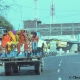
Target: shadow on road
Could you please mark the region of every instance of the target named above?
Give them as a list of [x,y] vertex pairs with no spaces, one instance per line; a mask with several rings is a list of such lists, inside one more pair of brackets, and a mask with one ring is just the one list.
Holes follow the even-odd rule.
[[[13,73],[12,71],[11,76],[23,76],[27,75],[25,76],[30,75],[36,75],[35,71],[30,69],[31,70],[22,70],[17,73]],[[4,72],[2,72],[1,71],[0,76],[6,76]]]

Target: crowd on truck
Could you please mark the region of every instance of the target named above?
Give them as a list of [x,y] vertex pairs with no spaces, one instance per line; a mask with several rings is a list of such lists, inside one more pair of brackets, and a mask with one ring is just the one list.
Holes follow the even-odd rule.
[[[44,45],[43,49],[44,53],[48,53],[49,55],[50,51],[52,53],[53,52],[57,52],[57,48],[62,47],[66,47],[67,43],[66,42],[56,41],[53,40],[51,41],[42,40],[41,42],[40,36],[36,33],[38,32],[33,32],[35,31],[31,32],[26,30],[16,30],[18,31],[14,30],[10,31],[4,30],[4,33],[3,33],[1,42],[0,47],[0,57],[3,53],[4,52],[6,58],[8,53],[9,55],[10,53],[10,52],[14,50],[15,51],[17,52],[16,56],[23,54],[22,53],[23,50],[25,56],[30,56],[31,54],[36,55],[36,52],[37,54],[39,49],[38,48],[39,46],[42,47],[42,43],[44,43]],[[29,54],[26,54],[27,53]]]
[[24,30],[20,30],[16,31],[14,30],[10,31],[4,30],[4,32],[2,36],[2,39],[0,47],[0,55],[1,57],[3,50],[5,54],[5,57],[7,57],[7,53],[8,55],[11,51],[16,49],[17,51],[16,57],[17,56],[21,54],[21,49],[23,46],[24,55],[27,56],[26,54],[26,50],[29,55],[32,53],[34,54],[32,55],[37,55],[35,54],[37,51],[38,43],[39,39],[39,35],[38,37],[37,32],[31,32]]

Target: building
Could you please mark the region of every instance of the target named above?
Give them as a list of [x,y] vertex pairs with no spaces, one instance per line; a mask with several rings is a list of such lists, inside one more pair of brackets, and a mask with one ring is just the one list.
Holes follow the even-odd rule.
[[35,21],[27,20],[29,21],[24,21],[24,28],[25,30],[36,31],[40,32],[42,36],[53,36],[57,35],[55,36],[60,35],[76,35],[80,34],[80,23],[63,23],[59,24],[61,23],[57,24],[42,24],[41,21],[37,21],[33,20]]

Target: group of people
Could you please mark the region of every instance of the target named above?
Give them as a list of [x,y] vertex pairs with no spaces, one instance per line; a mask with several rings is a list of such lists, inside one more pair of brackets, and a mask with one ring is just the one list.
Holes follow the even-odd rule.
[[[39,38],[36,32],[32,32],[32,33],[29,32],[24,30],[16,31],[15,30],[9,31],[5,30],[3,36],[2,37],[2,41],[0,47],[0,49],[1,51],[4,47],[5,51],[5,56],[7,54],[13,49],[17,48],[17,57],[19,55],[21,51],[21,48],[24,44],[24,52],[26,56],[26,52],[27,50],[29,54],[30,53],[33,52],[31,53],[35,54],[37,50],[38,42]],[[0,50],[0,56],[2,53]]]

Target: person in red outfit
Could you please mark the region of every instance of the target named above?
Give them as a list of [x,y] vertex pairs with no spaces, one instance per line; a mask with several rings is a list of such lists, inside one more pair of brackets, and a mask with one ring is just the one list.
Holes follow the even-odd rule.
[[23,29],[22,31],[21,29],[19,36],[19,42],[17,46],[18,53],[17,56],[18,56],[21,50],[20,49],[23,44],[24,44],[24,53],[28,48],[28,46],[26,41],[27,39],[26,40],[26,36]]
[[3,35],[2,38],[2,43],[1,44],[2,48],[5,48],[5,52],[7,55],[8,50],[7,49],[7,42],[8,42],[12,41],[9,39],[11,39],[7,32],[7,30],[5,30]]
[[7,44],[7,42],[10,42],[10,36],[8,35],[6,30],[5,30],[3,35],[2,38],[2,47],[5,48]]

